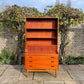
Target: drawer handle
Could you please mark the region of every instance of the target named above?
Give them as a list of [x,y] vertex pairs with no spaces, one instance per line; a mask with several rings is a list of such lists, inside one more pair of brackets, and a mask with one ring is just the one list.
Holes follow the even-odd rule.
[[33,57],[28,57],[31,58]]
[[42,52],[43,49],[44,48],[40,48]]
[[54,63],[54,61],[51,61],[51,63]]
[[31,65],[28,67],[32,67],[32,65]]
[[53,58],[55,57],[50,57]]
[[31,62],[33,61],[28,61]]
[[53,67],[55,66],[50,66]]

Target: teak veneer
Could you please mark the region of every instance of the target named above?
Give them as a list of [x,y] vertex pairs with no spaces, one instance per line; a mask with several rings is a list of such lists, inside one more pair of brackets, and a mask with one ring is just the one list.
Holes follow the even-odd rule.
[[58,18],[54,17],[26,17],[25,20],[25,69],[27,69],[27,78],[28,76],[28,72],[55,72],[55,76],[57,76],[57,70],[59,66],[59,61],[58,46]]

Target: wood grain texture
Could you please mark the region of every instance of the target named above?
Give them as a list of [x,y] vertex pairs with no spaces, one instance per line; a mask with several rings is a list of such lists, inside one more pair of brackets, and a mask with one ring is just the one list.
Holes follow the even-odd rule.
[[26,38],[56,38],[57,36],[56,37],[56,32],[54,31],[28,31],[27,36],[26,34]]
[[56,52],[57,48],[56,46],[30,46],[26,45],[26,52],[29,52],[27,53],[32,52],[46,52],[44,53],[52,52],[50,53]]
[[[58,18],[54,17],[35,17],[37,18],[33,17],[26,17],[25,20],[25,69],[27,69],[27,75],[28,77],[28,72],[31,71],[51,71],[52,68],[53,73],[54,71],[56,76],[57,76],[57,72],[56,70],[58,69],[59,65],[59,61],[58,46],[58,29],[59,25],[58,22]],[[49,70],[44,70],[47,69]],[[41,69],[43,70],[40,70]]]
[[37,29],[35,28],[40,29],[42,28],[43,29],[49,29],[56,28],[56,24],[55,26],[56,22],[55,20],[30,20],[27,22],[26,23],[27,26],[25,27],[32,29]]

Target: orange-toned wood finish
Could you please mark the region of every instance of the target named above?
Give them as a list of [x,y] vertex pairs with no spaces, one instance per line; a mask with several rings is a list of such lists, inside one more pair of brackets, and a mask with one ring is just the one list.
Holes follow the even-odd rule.
[[58,18],[54,17],[56,18],[52,17],[26,17],[25,20],[25,69],[27,69],[27,75],[28,77],[28,72],[38,72],[36,71],[40,72],[38,71],[43,72],[55,72],[55,76],[57,76],[57,70],[59,66],[59,62],[58,47]]

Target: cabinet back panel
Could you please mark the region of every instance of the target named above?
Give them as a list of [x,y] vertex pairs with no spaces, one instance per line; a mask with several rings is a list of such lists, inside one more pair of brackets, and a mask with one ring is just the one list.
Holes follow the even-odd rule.
[[55,46],[26,46],[26,52],[50,52],[55,53],[57,49],[57,47]]
[[28,40],[26,43],[26,45],[56,45],[57,44],[56,41],[52,40]]
[[57,22],[54,20],[28,20],[28,22],[26,22],[26,27],[30,29],[46,29],[44,28],[49,29],[56,29],[57,28],[57,24],[56,26]]
[[26,33],[27,38],[56,38],[57,37],[57,33],[54,31],[37,31],[33,32],[35,31],[30,31]]

